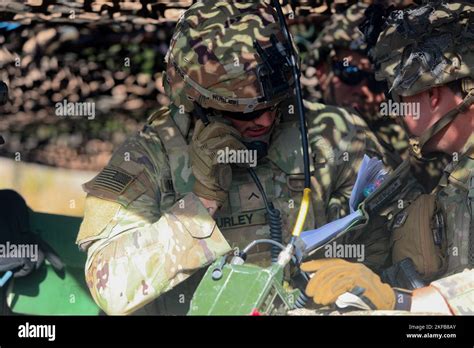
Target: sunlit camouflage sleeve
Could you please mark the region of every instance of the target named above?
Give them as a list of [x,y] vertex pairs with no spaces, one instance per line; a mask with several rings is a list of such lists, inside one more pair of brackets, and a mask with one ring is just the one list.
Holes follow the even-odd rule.
[[89,194],[86,200],[85,215],[77,240],[77,244],[88,251],[85,273],[88,286],[97,304],[108,314],[128,314],[149,303],[187,278],[197,270],[209,264],[219,256],[227,252],[230,248],[211,216],[193,193],[187,194],[164,212],[164,208],[161,204],[164,179],[169,168],[160,140],[151,130],[144,130],[124,143],[114,154],[107,167],[91,181],[83,185]]

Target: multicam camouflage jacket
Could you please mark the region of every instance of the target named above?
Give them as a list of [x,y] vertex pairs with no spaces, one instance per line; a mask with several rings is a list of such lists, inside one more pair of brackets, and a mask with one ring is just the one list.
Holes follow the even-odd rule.
[[[452,162],[446,169],[443,177],[438,186],[437,201],[443,211],[445,219],[447,246],[447,266],[444,275],[448,278],[441,278],[432,284],[449,300],[447,301],[455,314],[474,314],[474,211],[474,135],[472,135],[466,149],[457,160]],[[466,269],[470,269],[470,272],[462,272]]]
[[[97,304],[108,314],[128,314],[143,308],[137,313],[170,314],[185,314],[194,291],[207,265],[233,248],[243,248],[252,240],[270,237],[261,194],[245,169],[233,168],[233,179],[227,202],[213,219],[192,192],[194,178],[190,167],[187,148],[192,135],[193,121],[190,116],[181,114],[172,106],[163,108],[153,115],[140,133],[128,139],[115,153],[107,166],[92,180],[83,186],[87,192],[85,215],[77,240],[80,247],[89,253],[85,269],[87,283]],[[313,229],[348,213],[348,201],[363,154],[383,158],[382,149],[361,118],[342,109],[307,102],[306,107],[312,163],[312,202],[305,229]],[[288,240],[290,228],[295,221],[303,189],[303,165],[299,131],[296,119],[285,111],[284,107],[278,124],[273,131],[268,157],[259,161],[255,169],[269,198],[282,213],[283,239]],[[254,255],[249,255],[249,262],[263,264],[271,262],[269,249],[257,248]]]

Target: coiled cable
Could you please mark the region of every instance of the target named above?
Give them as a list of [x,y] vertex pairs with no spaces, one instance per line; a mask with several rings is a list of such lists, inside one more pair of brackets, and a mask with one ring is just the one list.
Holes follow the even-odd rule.
[[[252,168],[247,168],[250,174],[262,196],[268,215],[268,222],[270,230],[270,238],[274,241],[281,244],[282,242],[282,223],[280,211],[274,207],[273,203],[268,201],[268,199],[261,183],[258,177],[255,172]],[[276,262],[281,251],[279,247],[272,245],[271,250],[271,256],[272,264]]]

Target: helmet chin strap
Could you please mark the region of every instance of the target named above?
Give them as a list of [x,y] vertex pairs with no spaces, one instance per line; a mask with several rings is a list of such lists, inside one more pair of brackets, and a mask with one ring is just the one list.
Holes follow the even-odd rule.
[[448,112],[443,116],[434,124],[424,132],[421,136],[417,137],[410,137],[410,145],[411,150],[415,156],[419,159],[424,159],[422,151],[423,147],[432,137],[440,132],[444,128],[449,124],[460,114],[467,112],[469,108],[474,102],[474,89],[471,89],[461,103],[455,108]]

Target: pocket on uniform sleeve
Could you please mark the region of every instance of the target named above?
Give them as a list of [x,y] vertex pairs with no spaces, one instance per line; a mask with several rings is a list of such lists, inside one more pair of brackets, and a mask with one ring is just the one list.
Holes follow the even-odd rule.
[[88,248],[84,246],[90,245],[90,243],[101,238],[100,236],[112,222],[115,216],[121,207],[120,203],[104,200],[94,196],[89,195],[86,199],[85,204],[84,218],[81,224],[79,232],[77,237],[76,242],[83,251]]

